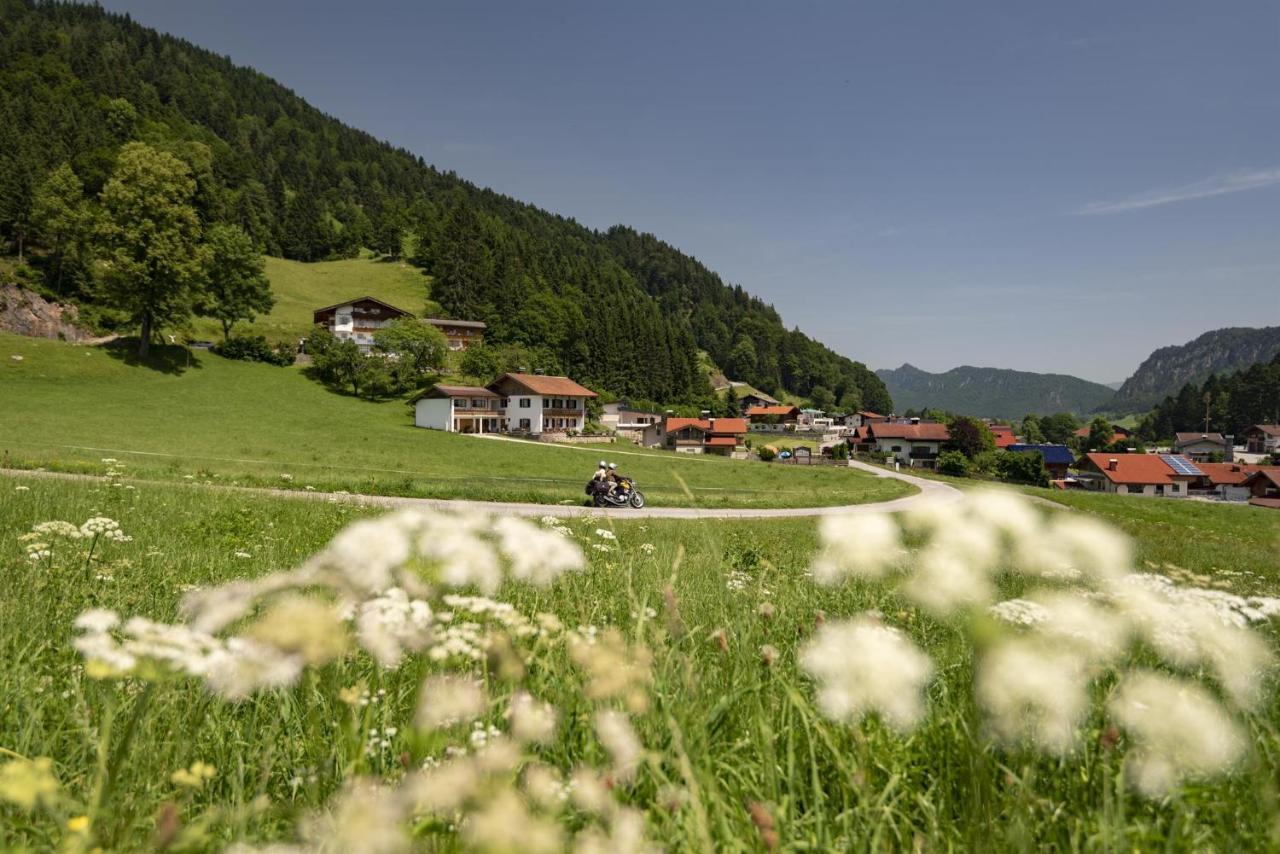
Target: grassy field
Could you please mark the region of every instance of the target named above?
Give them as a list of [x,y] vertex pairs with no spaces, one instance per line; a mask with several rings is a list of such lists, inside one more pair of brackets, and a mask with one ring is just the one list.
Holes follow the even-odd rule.
[[[421,316],[427,304],[430,278],[403,262],[376,260],[367,254],[359,258],[313,263],[305,263],[271,257],[266,258],[266,270],[276,302],[272,312],[249,323],[238,323],[232,332],[264,335],[271,341],[295,341],[311,330],[313,310],[347,299],[369,295]],[[218,341],[221,337],[221,328],[216,321],[197,318],[192,323],[192,334],[197,338]]]
[[[651,653],[647,707],[631,714],[646,755],[634,777],[614,782],[613,799],[642,812],[645,833],[668,850],[763,850],[770,840],[782,850],[1274,850],[1279,812],[1274,781],[1280,772],[1280,708],[1272,700],[1249,720],[1254,756],[1234,777],[1185,785],[1168,798],[1142,799],[1123,784],[1127,745],[1107,746],[1101,715],[1090,715],[1082,749],[1060,760],[990,745],[974,718],[968,685],[974,654],[960,625],[935,620],[893,592],[857,583],[819,589],[806,572],[816,541],[812,523],[632,522],[613,524],[605,537],[590,520],[572,524],[575,540],[609,548],[586,548],[589,566],[545,591],[508,583],[497,595],[523,613],[550,612],[581,633],[613,627]],[[590,733],[594,702],[558,643],[528,647],[520,676],[505,675],[498,657],[475,664],[435,664],[418,655],[387,671],[360,654],[321,667],[296,684],[238,703],[219,701],[190,679],[98,681],[87,676],[71,646],[73,619],[88,607],[174,621],[183,590],[294,566],[365,510],[233,496],[192,488],[0,479],[0,656],[0,762],[50,757],[58,788],[30,810],[0,802],[0,848],[212,850],[234,840],[294,840],[296,825],[342,791],[342,781],[357,776],[395,783],[420,766],[430,767],[466,730],[427,734],[414,726],[414,695],[425,676],[443,669],[481,674],[492,696],[481,722],[505,729],[502,701],[514,678],[561,711],[555,738],[535,749],[538,762],[558,773],[609,762],[609,753]],[[905,736],[871,719],[854,725],[829,721],[816,708],[813,685],[795,664],[798,652],[818,623],[872,609],[910,633],[937,662],[928,716]],[[1275,529],[1265,512],[1171,502],[1145,502],[1141,523],[1134,522],[1138,561],[1172,562],[1195,573],[1254,566],[1256,576],[1215,576],[1238,593],[1276,593]],[[114,517],[133,541],[103,544],[86,565],[81,542],[34,566],[16,536],[40,521]],[[432,850],[456,846],[455,823],[422,820],[414,824],[419,844]],[[1085,510],[1132,521],[1133,501],[1097,495]],[[574,807],[559,819],[573,831],[592,824],[591,813]],[[362,832],[379,828],[374,812]],[[1189,527],[1197,536],[1169,536]],[[1195,543],[1213,537],[1212,551]]]
[[209,353],[167,349],[160,354],[164,369],[135,365],[125,346],[87,347],[0,334],[0,452],[9,465],[102,473],[101,458],[118,458],[138,477],[386,494],[549,503],[583,501],[582,488],[601,456],[616,460],[623,471],[635,478],[653,505],[718,507],[815,506],[879,501],[908,494],[913,488],[848,469],[797,469],[709,457],[697,458],[624,446],[563,447],[465,437],[413,427],[411,409],[401,401],[369,402],[337,394],[306,378],[300,370],[226,360]]

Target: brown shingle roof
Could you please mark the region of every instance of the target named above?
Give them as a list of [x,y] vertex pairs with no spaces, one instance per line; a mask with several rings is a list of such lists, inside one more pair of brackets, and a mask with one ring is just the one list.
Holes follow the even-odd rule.
[[1179,432],[1175,434],[1175,445],[1193,444],[1200,441],[1207,441],[1219,444],[1225,445],[1225,439],[1221,433]]
[[438,327],[447,326],[462,328],[483,329],[487,328],[485,323],[481,321],[458,320],[437,318],[423,318],[424,322]]
[[876,439],[901,439],[911,441],[934,441],[941,442],[950,440],[949,432],[945,424],[933,422],[926,422],[918,424],[898,423],[873,423],[868,426],[870,437]]
[[596,398],[597,394],[567,377],[512,373],[507,373],[489,385],[490,389],[497,390],[502,387],[515,386],[529,394],[585,397]]
[[767,416],[782,416],[795,415],[799,413],[799,409],[795,406],[779,405],[774,406],[758,406],[749,408],[746,414],[748,417]]
[[362,302],[373,302],[402,315],[409,316],[413,313],[397,307],[371,296],[364,296],[346,300],[335,304],[313,310],[313,315],[347,305],[352,305]]
[[1280,425],[1264,424],[1250,426],[1246,432],[1257,430],[1263,432],[1264,434],[1276,437],[1280,437]]

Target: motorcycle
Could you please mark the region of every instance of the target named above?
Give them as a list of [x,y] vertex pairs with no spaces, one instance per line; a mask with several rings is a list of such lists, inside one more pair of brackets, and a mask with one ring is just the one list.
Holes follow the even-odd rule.
[[610,484],[606,482],[593,480],[588,482],[585,489],[586,494],[590,496],[595,507],[625,507],[629,506],[635,509],[642,509],[645,505],[645,497],[635,486],[633,479],[623,477],[619,479],[614,489],[610,489]]

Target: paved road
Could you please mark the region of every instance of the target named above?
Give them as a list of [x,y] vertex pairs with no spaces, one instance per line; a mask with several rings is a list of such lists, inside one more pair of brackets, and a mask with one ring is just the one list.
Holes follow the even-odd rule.
[[[478,501],[400,497],[196,484],[189,487],[298,500],[306,500],[390,508],[413,507],[444,509],[471,507],[494,513],[511,515],[572,517],[590,515],[615,515],[620,518],[698,519],[711,518],[743,519],[762,518],[791,518],[907,510],[924,504],[953,502],[960,499],[963,493],[950,485],[880,468],[854,461],[851,465],[877,476],[901,480],[919,488],[919,493],[887,501],[844,506],[804,508],[725,508],[707,509],[680,507],[612,508],[601,509],[578,505]],[[102,480],[99,476],[0,468],[0,474],[15,478],[46,478],[68,480]]]

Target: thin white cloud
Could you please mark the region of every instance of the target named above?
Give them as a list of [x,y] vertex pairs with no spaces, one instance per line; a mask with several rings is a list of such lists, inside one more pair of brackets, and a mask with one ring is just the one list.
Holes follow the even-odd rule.
[[1101,215],[1122,213],[1143,209],[1210,197],[1249,191],[1280,185],[1280,168],[1241,172],[1216,176],[1197,182],[1169,189],[1148,192],[1117,201],[1089,203],[1075,212],[1079,215]]

